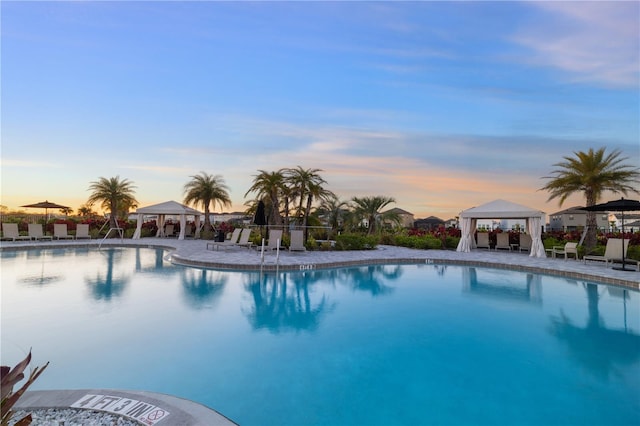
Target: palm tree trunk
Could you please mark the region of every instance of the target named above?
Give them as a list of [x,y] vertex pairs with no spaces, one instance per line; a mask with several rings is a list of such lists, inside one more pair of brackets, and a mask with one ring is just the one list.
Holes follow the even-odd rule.
[[304,228],[304,240],[307,241],[308,237],[308,228],[307,226],[308,222],[308,218],[310,213],[313,197],[313,196],[310,192],[307,198],[307,200],[306,210],[305,211],[303,224]]
[[[584,245],[587,252],[591,251],[595,247],[597,243],[596,232],[597,234],[597,227],[596,212],[587,211],[586,219],[587,233],[585,239]],[[595,205],[596,201],[593,192],[590,191],[586,193],[586,203],[588,207]]]

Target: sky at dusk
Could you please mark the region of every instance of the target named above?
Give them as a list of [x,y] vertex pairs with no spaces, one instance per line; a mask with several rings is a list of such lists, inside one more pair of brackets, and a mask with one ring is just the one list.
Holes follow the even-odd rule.
[[47,199],[76,209],[88,199],[90,182],[118,175],[134,182],[140,207],[169,200],[183,201],[183,185],[200,171],[223,176],[234,204],[227,211],[244,211],[244,196],[258,170],[274,171],[284,167],[319,168],[328,188],[345,200],[355,196],[384,195],[397,199],[393,206],[413,212],[416,218],[434,215],[447,220],[465,209],[500,198],[552,213],[585,202],[574,196],[561,207],[540,189],[561,157],[592,148],[620,149],[631,165],[640,167],[640,2],[108,2],[1,2],[1,204],[11,209]]

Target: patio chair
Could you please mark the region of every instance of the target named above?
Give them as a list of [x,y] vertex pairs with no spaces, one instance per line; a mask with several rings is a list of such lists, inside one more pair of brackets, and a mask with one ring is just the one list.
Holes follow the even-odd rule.
[[41,224],[28,224],[28,233],[31,238],[35,240],[52,240],[52,236],[45,236],[43,232],[43,228]]
[[53,238],[58,240],[63,239],[74,239],[73,235],[68,234],[67,226],[66,222],[65,224],[54,224],[54,233]]
[[269,231],[269,235],[268,244],[266,248],[266,250],[273,250],[278,249],[282,240],[282,236],[283,232],[282,230],[272,229],[270,230]]
[[304,230],[292,230],[290,237],[290,244],[289,251],[306,251],[306,248],[304,244]]
[[76,234],[75,236],[76,240],[79,239],[91,239],[91,237],[89,233],[89,224],[77,224],[76,229]]
[[237,245],[239,240],[242,228],[235,228],[229,240],[215,242],[211,242],[207,243],[206,248],[207,250],[214,249],[214,247],[217,251],[220,247],[225,247]]
[[251,248],[253,244],[250,240],[251,232],[252,232],[251,228],[244,228],[241,233],[237,244],[235,245],[241,247],[245,247],[249,249]]
[[172,224],[166,224],[164,230],[164,237],[173,237],[174,235],[174,225]]
[[509,242],[509,234],[507,233],[500,233],[496,235],[497,239],[497,242],[495,246],[495,250],[501,249],[505,249],[511,251],[511,246]]
[[18,224],[14,223],[2,223],[2,228],[3,234],[1,240],[9,240],[13,241],[20,240],[30,240],[33,238],[30,236],[21,236],[19,233]]
[[[609,238],[606,245],[604,255],[587,255],[583,257],[583,262],[590,261],[604,261],[607,266],[611,261],[612,265],[614,261],[622,261],[623,256],[626,257],[626,255],[630,239],[624,239],[624,243],[618,238]],[[627,260],[625,257],[625,263]],[[623,248],[623,243],[624,245],[624,251]]]
[[552,249],[552,257],[555,258],[560,255],[562,255],[566,261],[571,253],[573,254],[575,260],[578,260],[578,253],[577,249],[578,243],[574,242],[568,242],[563,246],[554,246]]
[[531,236],[528,234],[520,234],[519,245],[519,251],[529,251],[531,250],[532,240]]
[[486,248],[490,250],[489,235],[489,233],[485,232],[478,232],[477,235],[477,239],[476,248]]

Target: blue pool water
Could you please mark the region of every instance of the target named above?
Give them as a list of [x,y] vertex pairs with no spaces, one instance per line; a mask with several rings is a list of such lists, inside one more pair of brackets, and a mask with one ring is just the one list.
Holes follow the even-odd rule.
[[187,398],[208,405],[243,425],[554,425],[607,425],[638,424],[640,410],[640,298],[637,292],[579,281],[509,271],[457,266],[425,265],[388,265],[288,273],[226,272],[180,267],[163,260],[163,251],[149,249],[65,250],[2,252],[2,364],[15,364],[32,346],[35,365],[52,362],[32,389],[114,388],[160,392]]

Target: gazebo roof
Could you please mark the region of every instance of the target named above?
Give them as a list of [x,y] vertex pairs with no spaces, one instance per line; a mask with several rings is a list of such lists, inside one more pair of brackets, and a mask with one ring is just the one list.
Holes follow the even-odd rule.
[[498,199],[479,206],[470,208],[461,212],[460,216],[468,218],[499,219],[510,219],[521,218],[538,217],[542,218],[545,213],[539,210],[501,199]]
[[179,203],[175,201],[167,201],[165,202],[137,209],[135,213],[142,214],[147,214],[182,215],[182,214],[189,215],[200,215],[204,214],[197,210],[185,205]]

